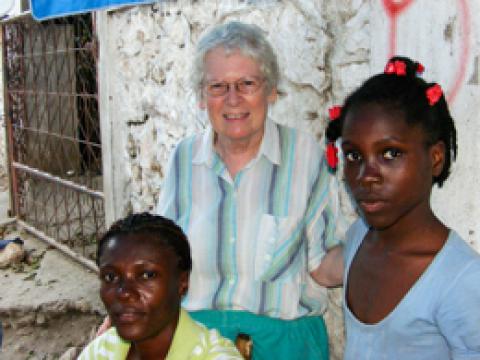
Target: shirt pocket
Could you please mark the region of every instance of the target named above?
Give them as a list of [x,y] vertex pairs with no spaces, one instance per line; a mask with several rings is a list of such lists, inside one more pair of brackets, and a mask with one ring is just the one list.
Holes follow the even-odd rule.
[[293,275],[293,273],[285,270],[288,266],[292,266],[292,260],[299,256],[298,251],[301,251],[300,247],[300,243],[302,236],[302,216],[289,216],[283,217],[266,214],[262,214],[260,221],[260,227],[257,236],[255,258],[255,281],[273,281],[281,276],[286,277]]

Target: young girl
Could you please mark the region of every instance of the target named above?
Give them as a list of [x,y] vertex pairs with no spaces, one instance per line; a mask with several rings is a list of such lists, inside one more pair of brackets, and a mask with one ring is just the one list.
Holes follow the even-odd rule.
[[180,305],[181,298],[187,292],[192,264],[189,244],[182,230],[171,221],[160,216],[143,213],[131,215],[115,223],[99,242],[97,258],[101,282],[100,295],[114,326],[87,346],[79,357],[80,360],[106,359],[117,360],[150,359],[185,360],[241,360],[242,358],[230,341],[221,337],[216,330],[209,330],[194,321]]
[[421,65],[403,57],[395,57],[388,62],[384,73],[373,76],[347,98],[341,111],[333,111],[339,116],[327,127],[327,155],[334,163],[336,152],[334,142],[340,137],[344,160],[344,176],[350,192],[362,217],[349,230],[345,247],[344,306],[346,329],[345,359],[480,359],[480,256],[467,245],[454,230],[447,228],[435,215],[430,206],[431,187],[436,184],[440,187],[447,178],[457,150],[456,131],[441,88],[438,84],[426,82],[417,76],[423,69]]

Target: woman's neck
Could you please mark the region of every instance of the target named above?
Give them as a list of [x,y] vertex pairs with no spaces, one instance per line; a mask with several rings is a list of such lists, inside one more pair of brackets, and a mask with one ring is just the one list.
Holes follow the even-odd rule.
[[257,154],[261,145],[263,137],[263,133],[261,136],[252,137],[245,140],[237,140],[233,141],[229,139],[216,137],[214,145],[215,149],[225,164],[232,178],[234,178],[238,172],[242,170]]
[[168,324],[159,334],[141,341],[133,341],[132,343],[126,360],[153,360],[164,359],[166,358],[172,344],[173,339],[178,323],[178,317],[176,322]]

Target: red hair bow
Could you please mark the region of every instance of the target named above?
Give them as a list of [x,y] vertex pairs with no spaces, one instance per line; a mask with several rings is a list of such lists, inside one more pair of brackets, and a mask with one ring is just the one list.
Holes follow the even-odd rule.
[[432,106],[436,104],[442,95],[443,93],[442,89],[439,84],[434,84],[426,90],[426,96],[429,102],[429,105]]
[[393,61],[389,61],[386,66],[384,72],[386,74],[395,74],[398,76],[406,76],[406,65],[403,61],[397,60]]
[[330,120],[335,120],[339,118],[341,114],[342,108],[341,106],[334,106],[328,109],[329,113]]
[[332,169],[336,169],[336,168],[338,164],[338,150],[335,145],[334,142],[330,142],[327,144],[326,151],[326,158],[328,166]]
[[423,65],[421,63],[417,62],[416,65],[416,72],[417,74],[421,74],[423,73],[425,69]]

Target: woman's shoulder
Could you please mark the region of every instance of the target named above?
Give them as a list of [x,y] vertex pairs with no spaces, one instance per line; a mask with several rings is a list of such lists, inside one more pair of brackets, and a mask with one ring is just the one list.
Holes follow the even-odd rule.
[[216,329],[208,329],[199,324],[198,325],[203,328],[200,333],[201,342],[196,346],[193,351],[192,360],[238,360],[243,359],[233,343],[229,340],[220,335]]
[[179,354],[183,354],[187,349],[191,349],[190,359],[195,360],[228,360],[226,359],[238,360],[242,359],[235,346],[231,341],[221,336],[216,329],[208,329],[202,324],[192,319],[186,311],[182,309],[176,333],[171,347],[172,360]]
[[442,250],[437,255],[440,259],[441,264],[440,268],[446,272],[446,276],[451,277],[445,282],[452,285],[461,280],[469,278],[472,276],[478,279],[480,278],[480,254],[471,247],[458,233],[453,230],[451,230],[448,238]]
[[78,360],[92,360],[101,359],[107,350],[118,358],[125,358],[128,353],[131,344],[127,342],[120,338],[115,328],[111,326],[111,328],[101,335],[97,337],[88,344],[84,349],[78,358]]
[[179,140],[175,147],[177,148],[175,149],[184,149],[189,147],[193,144],[199,143],[203,137],[205,133],[206,130],[201,131],[201,132],[189,135]]
[[303,147],[308,146],[313,148],[320,149],[321,147],[319,140],[314,136],[312,132],[302,128],[293,127],[286,125],[280,124],[275,122],[279,129],[281,135],[285,137],[291,137],[295,139],[297,143]]
[[480,261],[480,254],[471,247],[455,230],[450,230],[449,238],[447,242],[456,254],[461,257],[465,257],[474,261]]

